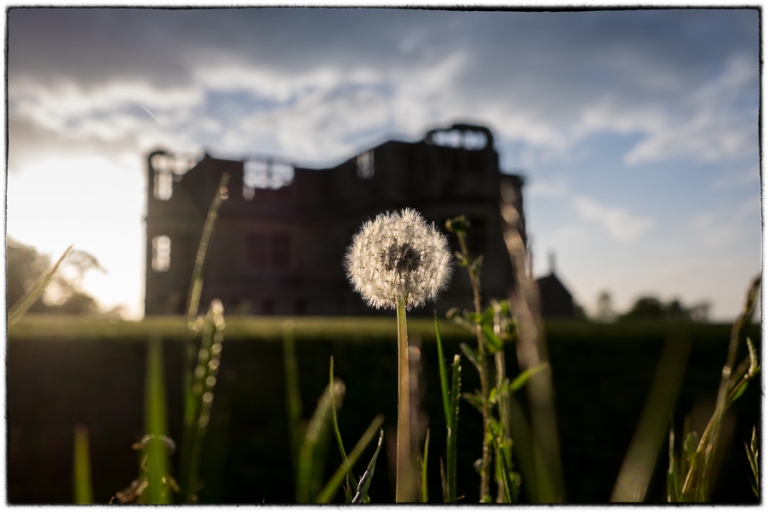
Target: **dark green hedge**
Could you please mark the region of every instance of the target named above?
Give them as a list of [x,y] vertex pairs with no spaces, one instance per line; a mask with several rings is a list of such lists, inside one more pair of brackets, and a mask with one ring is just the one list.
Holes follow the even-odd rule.
[[[130,445],[141,438],[145,340],[150,331],[163,335],[171,436],[178,441],[181,427],[181,334],[184,322],[179,318],[153,318],[137,324],[30,316],[10,330],[7,356],[8,470],[8,496],[11,503],[71,503],[73,430],[77,422],[86,424],[90,434],[95,500],[105,503],[137,475],[137,456]],[[607,502],[650,386],[665,334],[673,324],[592,325],[569,322],[547,323],[547,337],[552,364],[567,498],[570,503],[603,503]],[[285,410],[281,336],[282,319],[230,319],[228,323],[219,380],[203,462],[201,501],[209,503],[294,503]],[[329,356],[334,355],[337,376],[347,384],[347,393],[338,419],[348,451],[377,413],[385,414],[387,435],[394,435],[396,412],[396,330],[394,317],[373,319],[295,318],[297,350],[305,418],[310,415],[327,380]],[[675,415],[678,425],[693,410],[693,421],[706,421],[707,407],[711,408],[725,356],[730,325],[688,325],[694,341]],[[760,418],[760,383],[755,382],[735,406],[725,429],[731,432],[715,490],[715,502],[755,503],[748,485],[749,472],[743,444]],[[431,501],[441,500],[438,460],[444,453],[445,438],[432,322],[417,318],[409,323],[410,335],[421,337],[426,387],[424,406],[430,419],[431,437],[429,479]],[[480,456],[480,414],[464,401],[459,424],[459,492],[467,503],[476,503],[479,479],[471,463]],[[388,503],[393,499],[386,453],[393,444],[387,438],[370,494],[375,503]],[[662,502],[667,459],[665,445],[660,452],[648,499]],[[459,352],[458,343],[472,339],[455,327],[445,324],[443,330],[447,355]],[[474,367],[463,363],[463,390],[478,388]],[[506,355],[510,374],[518,371],[512,346]],[[328,474],[341,462],[332,444]],[[759,347],[760,329],[753,325],[750,335]],[[371,447],[362,459],[370,458]]]

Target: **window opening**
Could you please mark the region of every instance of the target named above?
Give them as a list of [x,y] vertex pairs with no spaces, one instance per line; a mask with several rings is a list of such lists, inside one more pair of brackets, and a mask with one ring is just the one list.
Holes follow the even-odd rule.
[[155,272],[165,272],[169,270],[171,261],[171,241],[169,237],[165,235],[161,235],[159,236],[155,236],[152,241],[152,267]]
[[173,178],[170,172],[160,171],[162,172],[155,172],[154,179],[154,198],[163,201],[169,200],[172,196],[173,190]]
[[482,150],[487,146],[488,142],[486,134],[480,131],[466,130],[443,130],[434,132],[431,137],[431,140],[435,145],[456,148],[463,148],[469,150]]
[[357,175],[362,179],[371,179],[374,174],[374,154],[372,150],[369,150],[357,156]]
[[287,163],[274,161],[271,159],[251,159],[244,162],[244,172],[243,176],[244,190],[244,198],[249,199],[246,195],[252,193],[246,191],[247,188],[270,188],[275,189],[280,188],[290,183],[294,175],[294,167]]

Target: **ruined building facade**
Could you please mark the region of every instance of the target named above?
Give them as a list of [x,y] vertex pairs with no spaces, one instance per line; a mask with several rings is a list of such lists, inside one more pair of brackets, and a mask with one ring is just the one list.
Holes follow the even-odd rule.
[[[228,199],[222,204],[206,259],[201,311],[205,311],[213,297],[222,300],[226,314],[285,315],[368,315],[376,313],[351,289],[342,266],[345,252],[362,223],[383,212],[412,206],[445,232],[445,220],[463,214],[472,222],[467,240],[471,254],[483,254],[482,281],[484,299],[505,298],[513,282],[513,270],[502,236],[499,203],[500,183],[505,179],[514,185],[522,213],[522,177],[501,173],[491,131],[481,126],[455,125],[450,128],[431,131],[419,142],[387,141],[329,169],[302,169],[273,159],[223,160],[206,155],[198,161],[186,161],[161,150],[147,156],[147,186],[145,315],[182,314],[205,219],[223,172],[229,173]],[[472,291],[464,268],[455,268],[451,283],[438,301],[412,313],[431,315],[435,308],[440,315],[453,306],[472,308]],[[458,247],[453,236],[447,233],[454,249]]]

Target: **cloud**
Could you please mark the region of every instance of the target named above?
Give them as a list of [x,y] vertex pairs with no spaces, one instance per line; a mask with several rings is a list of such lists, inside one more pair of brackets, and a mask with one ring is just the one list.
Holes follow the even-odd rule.
[[599,223],[616,239],[624,242],[633,240],[647,232],[653,224],[653,219],[634,215],[625,209],[618,207],[609,207],[602,205],[593,199],[583,196],[577,196],[572,199],[572,204],[582,219]]
[[683,113],[675,115],[673,110],[665,127],[652,132],[626,155],[625,162],[630,165],[663,160],[675,157],[686,157],[697,161],[710,162],[757,155],[757,129],[758,114],[757,103],[750,100],[757,90],[758,78],[757,69],[751,60],[740,55],[729,60],[723,72],[716,80],[706,83],[683,98]]
[[760,233],[760,208],[761,204],[759,195],[754,195],[736,204],[695,215],[690,219],[690,224],[699,242],[707,249],[726,249],[730,247],[743,247],[755,240]]
[[[297,152],[283,155],[320,164],[348,157],[355,144],[395,135],[416,137],[427,127],[459,118],[479,120],[494,127],[500,144],[515,143],[545,150],[544,155],[571,151],[576,144],[595,133],[639,134],[641,141],[626,157],[631,164],[678,156],[716,160],[755,150],[756,125],[744,111],[756,109],[757,82],[742,72],[758,69],[758,14],[752,10],[549,13],[405,11],[393,10],[277,9],[183,11],[86,9],[15,9],[9,15],[9,114],[11,119],[35,123],[74,139],[115,140],[131,137],[141,152],[155,135],[186,147],[195,144],[235,151]],[[713,83],[711,63],[733,62]],[[736,99],[726,104],[713,103],[726,92]],[[151,119],[142,108],[148,108],[161,122]],[[719,33],[716,45],[707,34]]]
[[565,176],[559,175],[554,180],[548,181],[539,180],[537,181],[533,181],[526,189],[526,196],[534,198],[538,197],[556,199],[566,197],[570,193],[566,178]]
[[726,172],[712,181],[711,185],[714,190],[720,190],[740,188],[753,186],[760,181],[760,165],[755,165],[748,169],[739,171]]

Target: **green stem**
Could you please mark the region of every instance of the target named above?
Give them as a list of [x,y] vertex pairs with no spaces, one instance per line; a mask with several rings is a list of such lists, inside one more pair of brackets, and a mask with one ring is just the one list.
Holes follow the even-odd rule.
[[398,340],[398,413],[396,483],[396,503],[408,503],[414,501],[412,490],[414,489],[411,467],[412,463],[410,416],[410,389],[408,347],[405,304],[403,299],[398,299],[397,308]]
[[[481,325],[477,324],[475,328],[478,346],[478,358],[480,365],[479,373],[481,389],[482,403],[483,433],[481,478],[480,497],[480,503],[491,502],[490,489],[490,474],[491,458],[490,447],[488,442],[490,429],[489,422],[490,412],[488,378],[487,360]],[[466,266],[472,286],[475,312],[478,316],[482,314],[482,302],[480,290],[479,270],[475,271],[471,262]],[[469,256],[464,233],[457,233],[462,254],[469,262]]]

